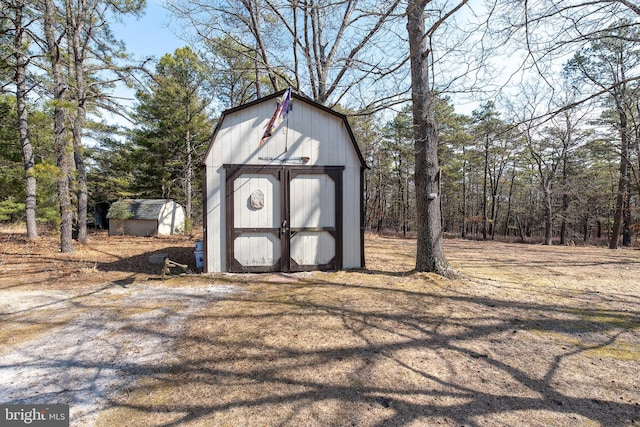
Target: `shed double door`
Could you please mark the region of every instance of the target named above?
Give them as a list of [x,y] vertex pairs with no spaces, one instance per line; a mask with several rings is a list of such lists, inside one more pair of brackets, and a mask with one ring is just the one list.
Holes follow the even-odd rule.
[[270,166],[226,165],[226,248],[227,270],[231,272],[271,272],[276,271],[289,272],[313,270],[333,270],[342,268],[342,167],[312,166]]

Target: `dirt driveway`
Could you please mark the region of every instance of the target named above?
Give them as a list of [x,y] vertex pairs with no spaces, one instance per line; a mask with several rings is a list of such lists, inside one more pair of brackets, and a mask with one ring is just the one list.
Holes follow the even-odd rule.
[[494,426],[638,425],[640,416],[640,251],[526,245],[446,240],[448,260],[465,276],[454,280],[410,272],[415,248],[413,241],[372,237],[367,239],[367,271],[277,275],[191,275],[162,282],[157,280],[158,269],[148,264],[149,255],[162,250],[180,262],[191,262],[193,242],[187,239],[113,239],[100,234],[70,255],[58,255],[53,238],[32,242],[7,234],[0,236],[0,403],[70,403],[72,426],[268,425],[343,426],[443,425]]

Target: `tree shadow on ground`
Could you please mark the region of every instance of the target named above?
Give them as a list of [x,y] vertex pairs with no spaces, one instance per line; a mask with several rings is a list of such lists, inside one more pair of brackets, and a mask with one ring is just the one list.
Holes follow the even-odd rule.
[[108,237],[105,233],[92,233],[87,244],[75,244],[73,253],[60,253],[57,239],[53,236],[45,236],[35,239],[29,239],[19,234],[2,236],[4,240],[0,243],[0,289],[69,289],[91,285],[99,285],[114,279],[118,276],[124,277],[130,274],[138,274],[161,275],[162,263],[150,263],[150,256],[164,253],[173,261],[188,266],[189,270],[196,272],[193,242],[189,237],[165,238]]
[[110,272],[114,271],[140,273],[160,275],[162,268],[162,262],[154,261],[151,260],[152,256],[164,254],[171,260],[187,266],[192,271],[196,271],[196,267],[194,253],[193,249],[177,246],[169,246],[158,250],[143,253],[121,258],[110,262],[97,262],[97,269],[101,271]]
[[[99,414],[98,425],[299,425],[372,426],[419,425],[598,425],[621,426],[640,422],[640,387],[634,374],[640,365],[640,301],[600,287],[600,291],[536,287],[532,290],[508,281],[452,281],[421,273],[367,271],[265,275],[207,275],[220,288],[234,284],[243,290],[223,297],[209,289],[132,286],[135,273],[98,291],[37,309],[46,311],[45,321],[23,311],[1,319],[41,333],[43,338],[3,354],[0,371],[8,379],[0,394],[5,403],[69,403],[77,417]],[[98,271],[124,272],[145,270],[151,251],[97,265]],[[630,295],[637,293],[638,285],[630,284]],[[179,248],[188,257],[192,249]]]
[[192,288],[152,286],[139,283],[132,287],[134,275],[128,280],[119,280],[90,290],[56,293],[57,299],[41,303],[33,301],[24,309],[0,313],[4,333],[8,332],[16,338],[4,343],[0,365],[0,375],[3,379],[3,386],[0,390],[0,400],[4,403],[48,404],[55,403],[71,405],[72,425],[93,425],[91,418],[105,405],[109,397],[131,387],[142,378],[162,376],[170,371],[169,364],[177,362],[172,353],[172,347],[182,332],[187,316],[197,309],[222,297],[229,292],[228,287],[220,289],[202,286]]
[[[238,294],[192,316],[188,332],[179,339],[178,352],[180,363],[176,366],[147,370],[145,384],[135,384],[127,396],[120,395],[109,401],[114,409],[103,418],[107,423],[125,419],[145,419],[156,425],[175,426],[190,422],[199,425],[365,425],[376,426],[449,424],[454,425],[536,424],[555,425],[594,423],[611,426],[639,422],[639,392],[634,379],[607,376],[607,369],[634,373],[639,361],[631,355],[638,346],[637,333],[640,323],[637,310],[605,310],[593,307],[576,308],[566,302],[509,301],[496,298],[480,298],[442,289],[430,290],[416,278],[399,285],[367,283],[368,275],[349,272],[365,283],[356,287],[338,281],[300,278],[297,283],[270,284],[258,281],[249,293]],[[610,352],[620,343],[619,354],[632,357],[628,361]]]

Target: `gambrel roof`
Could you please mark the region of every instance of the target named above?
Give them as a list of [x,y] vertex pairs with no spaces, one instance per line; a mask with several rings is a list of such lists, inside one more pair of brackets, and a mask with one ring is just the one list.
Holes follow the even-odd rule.
[[[151,220],[158,220],[162,209],[167,203],[172,203],[173,201],[169,199],[126,199],[120,201],[114,202],[113,205],[124,204],[133,215],[130,219]],[[111,216],[107,215],[107,219]]]
[[[323,111],[336,117],[337,119],[342,121],[348,133],[354,150],[362,167],[368,169],[366,163],[358,145],[346,115],[342,114],[312,100],[296,94],[292,92],[291,96],[292,100],[293,109],[295,109],[295,101],[303,102],[315,108]],[[208,156],[214,143],[226,116],[239,111],[250,108],[258,104],[272,100],[276,100],[284,95],[285,89],[243,105],[223,111],[218,121],[215,129],[210,141],[209,145],[202,158],[201,164],[204,165],[205,160]]]

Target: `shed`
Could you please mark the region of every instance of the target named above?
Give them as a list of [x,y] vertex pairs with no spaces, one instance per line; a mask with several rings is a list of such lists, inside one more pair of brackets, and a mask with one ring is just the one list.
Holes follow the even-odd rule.
[[[109,235],[123,234],[141,236],[164,235],[170,235],[175,234],[184,228],[185,215],[184,208],[179,204],[172,200],[166,199],[125,199],[113,203],[110,208],[107,217],[110,219],[109,224]],[[124,210],[126,207],[127,212],[126,219],[116,219],[115,212]]]
[[296,94],[290,94],[291,106],[288,114],[265,141],[261,141],[276,112],[280,112],[287,90],[223,112],[219,120],[202,162],[204,173],[203,197],[204,213],[205,272],[249,272],[334,270],[364,267],[363,177],[366,166],[346,117],[342,114]]

